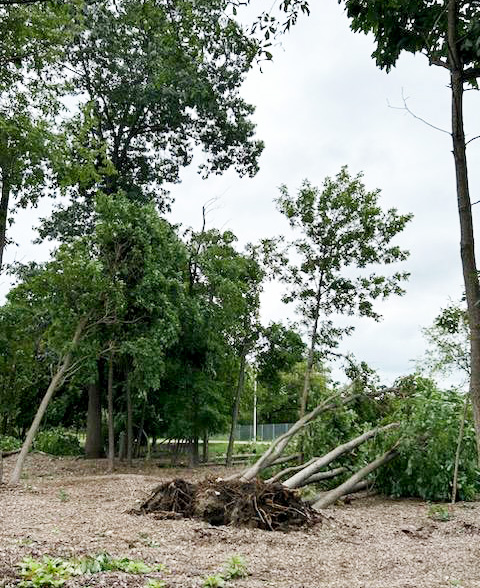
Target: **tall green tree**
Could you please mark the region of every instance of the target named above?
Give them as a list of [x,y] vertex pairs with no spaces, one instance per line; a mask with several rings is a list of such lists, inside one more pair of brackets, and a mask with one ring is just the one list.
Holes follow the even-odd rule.
[[[120,189],[132,200],[139,202],[155,201],[161,206],[165,205],[164,184],[179,181],[180,170],[191,162],[195,149],[203,149],[204,157],[200,168],[201,174],[220,173],[233,166],[241,175],[256,173],[263,144],[254,137],[255,127],[251,120],[254,108],[240,97],[240,87],[257,54],[258,44],[228,15],[228,0],[211,0],[171,2],[164,0],[121,0],[113,4],[106,0],[94,0],[77,11],[83,27],[68,53],[69,68],[73,71],[71,83],[86,99],[74,123],[68,125],[67,149],[58,166],[59,182],[70,187],[71,205],[57,210],[52,221],[45,225],[44,234],[84,233],[92,224],[93,203],[97,189],[112,195]],[[86,159],[91,172],[85,176]],[[81,179],[78,171],[79,165],[83,170]]]
[[456,179],[456,192],[460,225],[460,249],[471,337],[470,342],[471,367],[470,388],[476,431],[478,452],[480,456],[480,285],[475,254],[471,199],[470,195],[463,108],[465,89],[477,88],[480,75],[480,7],[477,1],[456,0],[405,2],[398,2],[394,0],[345,0],[347,14],[352,20],[352,30],[373,33],[376,45],[373,55],[379,67],[389,70],[394,67],[402,51],[425,54],[430,65],[436,65],[448,70],[451,92],[451,131]]
[[369,317],[379,320],[380,316],[374,309],[374,301],[394,294],[403,295],[402,282],[408,278],[408,273],[396,272],[389,276],[379,274],[377,268],[405,260],[409,253],[391,243],[395,236],[402,231],[412,215],[401,215],[394,209],[383,211],[379,203],[379,190],[368,192],[361,180],[361,173],[353,178],[344,166],[335,178],[326,178],[321,190],[306,181],[295,196],[290,195],[286,187],[282,187],[280,196],[277,201],[279,209],[288,219],[292,227],[300,232],[301,236],[294,244],[298,257],[298,264],[290,266],[284,278],[289,284],[289,292],[284,300],[288,302],[295,301],[303,323],[309,332],[309,349],[302,393],[300,400],[300,418],[305,414],[309,394],[311,373],[316,357],[327,357],[336,346],[343,335],[351,332],[352,327],[336,327],[332,319],[333,315],[353,315]]

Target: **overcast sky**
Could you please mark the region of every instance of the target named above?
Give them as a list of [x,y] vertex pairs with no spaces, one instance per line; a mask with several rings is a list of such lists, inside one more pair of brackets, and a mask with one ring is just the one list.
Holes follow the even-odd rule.
[[[312,16],[302,18],[274,51],[274,61],[251,73],[244,87],[243,96],[256,107],[254,119],[258,126],[258,137],[265,141],[266,147],[260,162],[260,171],[254,179],[239,179],[233,172],[202,181],[193,167],[183,172],[183,182],[171,190],[175,200],[169,220],[187,226],[200,227],[202,205],[211,198],[219,198],[216,207],[208,217],[209,226],[233,230],[241,244],[280,234],[290,235],[288,224],[276,210],[274,202],[283,183],[294,193],[305,178],[320,186],[326,176],[335,175],[345,163],[353,174],[363,170],[367,189],[381,188],[383,207],[397,207],[401,213],[412,212],[415,217],[397,242],[412,253],[403,267],[411,273],[406,295],[377,305],[384,318],[379,324],[366,318],[355,322],[357,331],[342,344],[342,350],[351,352],[379,371],[384,383],[389,384],[397,377],[413,371],[413,361],[422,355],[425,345],[420,329],[429,325],[449,299],[457,300],[463,291],[459,249],[459,227],[456,203],[454,170],[450,136],[427,126],[404,111],[390,107],[403,105],[402,94],[408,98],[408,106],[415,114],[448,131],[450,109],[447,70],[429,66],[425,57],[404,56],[390,75],[378,70],[372,58],[373,44],[370,38],[352,32],[342,7],[334,0],[312,4]],[[19,213],[10,234],[21,246],[9,248],[4,261],[46,258],[46,248],[31,245],[38,211]],[[293,312],[281,303],[281,287],[272,285],[265,290],[262,313],[264,321],[294,319]],[[469,155],[472,201],[479,200],[480,167],[476,162],[480,154],[480,140],[469,145]],[[480,134],[480,122],[474,111],[476,92],[466,94],[466,132],[471,137]],[[48,199],[40,207],[40,215],[45,215],[51,203]],[[0,280],[0,295],[9,288],[4,276]]]

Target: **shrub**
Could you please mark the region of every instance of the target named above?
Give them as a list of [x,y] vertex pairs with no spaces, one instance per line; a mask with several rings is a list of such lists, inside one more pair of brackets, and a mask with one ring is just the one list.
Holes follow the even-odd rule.
[[70,430],[58,427],[53,429],[43,430],[38,433],[35,439],[34,444],[35,449],[52,455],[65,456],[80,455],[82,451],[80,443],[76,434]]
[[12,451],[16,450],[20,448],[22,444],[20,440],[19,440],[14,437],[6,435],[0,435],[0,451]]

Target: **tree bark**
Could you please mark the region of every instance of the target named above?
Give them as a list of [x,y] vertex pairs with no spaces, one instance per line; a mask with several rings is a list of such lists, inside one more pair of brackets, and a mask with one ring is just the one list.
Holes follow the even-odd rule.
[[85,449],[85,455],[87,459],[97,459],[103,456],[102,424],[101,413],[101,391],[99,382],[98,380],[88,386],[88,399],[87,422]]
[[108,410],[108,471],[113,473],[115,464],[115,445],[114,422],[113,393],[113,376],[114,352],[113,349],[110,353],[108,364],[107,396]]
[[315,351],[315,347],[317,335],[323,283],[323,275],[320,275],[316,299],[315,313],[309,350],[304,378],[302,394],[300,399],[299,416],[300,420],[305,415],[307,407],[310,388],[311,373],[313,368]]
[[301,488],[305,486],[323,481],[329,479],[331,479],[348,471],[346,467],[338,467],[328,471],[316,473],[305,479],[295,487],[297,488]]
[[246,360],[246,350],[245,347],[242,351],[237,386],[232,411],[232,417],[230,433],[226,459],[226,466],[232,466],[232,460],[234,444],[235,429],[238,421],[238,416],[241,396],[243,392],[244,384]]
[[454,473],[452,487],[451,503],[455,504],[456,500],[458,480],[458,475],[461,449],[464,433],[465,421],[467,417],[468,406],[469,402],[469,395],[465,399],[463,408],[462,413],[457,441],[457,445],[455,458]]
[[77,324],[73,338],[70,345],[70,349],[64,356],[60,365],[52,379],[38,409],[31,426],[27,434],[16,462],[15,467],[10,479],[10,485],[17,485],[19,482],[24,463],[49,403],[54,393],[66,376],[69,367],[71,363],[73,352],[77,346],[81,338],[84,329],[87,323],[87,317],[83,317]]
[[352,440],[340,445],[325,455],[321,457],[294,475],[290,478],[283,482],[283,485],[291,489],[305,485],[305,481],[342,455],[351,451],[369,439],[375,436],[379,433],[399,426],[399,423],[391,423],[391,424],[368,431]]
[[208,463],[209,457],[209,444],[208,446],[209,440],[208,432],[206,429],[203,434],[202,456],[202,458],[203,463]]
[[467,304],[470,332],[470,362],[471,370],[469,391],[472,403],[475,428],[478,459],[480,465],[480,303],[480,284],[476,264],[474,245],[474,237],[471,202],[469,189],[465,134],[464,133],[463,108],[464,82],[463,78],[464,68],[459,49],[459,40],[457,35],[458,15],[458,0],[448,0],[448,59],[450,74],[452,102],[451,107],[453,152],[455,165],[457,197],[461,236],[460,243],[463,274]]
[[397,454],[396,447],[398,446],[396,445],[372,462],[357,472],[345,482],[336,488],[328,492],[312,505],[313,507],[318,510],[325,508],[332,504],[342,496],[351,492],[354,487],[369,474],[379,467],[391,461]]
[[1,185],[0,212],[0,273],[2,269],[4,249],[6,245],[6,235],[8,215],[8,210],[10,191],[10,187],[6,171],[2,168]]
[[127,463],[130,468],[132,466],[133,448],[133,425],[132,404],[131,391],[127,376],[126,390],[127,418]]

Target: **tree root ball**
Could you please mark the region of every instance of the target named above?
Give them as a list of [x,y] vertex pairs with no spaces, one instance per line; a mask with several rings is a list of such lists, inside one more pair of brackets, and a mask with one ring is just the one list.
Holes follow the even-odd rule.
[[214,525],[230,525],[271,530],[289,531],[290,529],[313,525],[320,520],[320,515],[309,506],[302,502],[297,492],[286,488],[279,483],[269,484],[259,481],[242,482],[235,480],[207,479],[195,484],[178,478],[154,488],[149,498],[133,513],[138,514],[152,513],[158,518],[194,517]]

